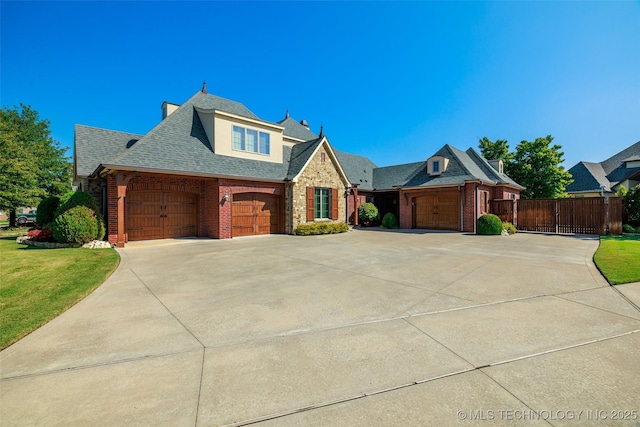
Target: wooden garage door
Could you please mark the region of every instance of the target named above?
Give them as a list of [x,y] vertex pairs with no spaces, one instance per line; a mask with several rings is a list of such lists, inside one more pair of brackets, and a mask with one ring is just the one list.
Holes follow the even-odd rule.
[[133,191],[126,194],[126,224],[129,241],[197,236],[197,194],[174,192]]
[[280,216],[279,207],[279,197],[274,195],[255,193],[242,193],[233,195],[232,210],[232,237],[277,233],[280,231],[280,227],[279,220]]
[[414,198],[413,215],[414,228],[442,230],[460,230],[460,197],[458,191],[433,191],[421,196]]

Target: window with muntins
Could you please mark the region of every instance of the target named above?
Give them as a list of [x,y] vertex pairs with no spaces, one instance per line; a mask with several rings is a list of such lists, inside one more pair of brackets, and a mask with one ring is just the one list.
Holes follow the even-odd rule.
[[331,193],[330,189],[326,188],[315,188],[314,203],[314,219],[331,219],[330,213],[331,201],[330,202]]
[[232,139],[233,145],[233,149],[239,151],[243,151],[268,155],[270,154],[270,134],[251,129],[247,129],[239,126],[233,126],[233,134]]
[[439,161],[433,161],[432,165],[433,173],[437,173],[440,172],[439,163]]

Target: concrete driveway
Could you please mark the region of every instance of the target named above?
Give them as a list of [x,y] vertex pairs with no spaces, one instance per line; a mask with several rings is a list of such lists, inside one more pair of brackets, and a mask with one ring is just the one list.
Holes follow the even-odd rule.
[[511,237],[466,235],[455,233],[412,233],[359,230],[340,235],[311,237],[268,236],[228,240],[186,240],[133,243],[121,251],[121,266],[105,284],[73,308],[0,354],[0,425],[156,425],[179,426],[242,425],[257,422],[267,425],[503,425],[640,425],[640,413],[640,284],[609,288],[591,261],[598,244],[597,238],[520,234]]

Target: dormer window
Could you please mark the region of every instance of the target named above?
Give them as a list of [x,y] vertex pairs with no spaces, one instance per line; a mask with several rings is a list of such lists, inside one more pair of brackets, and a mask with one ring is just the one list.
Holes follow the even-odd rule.
[[488,160],[488,162],[500,175],[504,174],[504,164],[503,160],[499,159],[495,159],[497,160]]
[[441,156],[434,156],[428,160],[427,165],[427,173],[432,176],[436,176],[441,174],[446,171],[449,161],[450,160]]
[[266,154],[266,155],[270,154],[270,141],[269,134],[264,132],[260,132],[256,130],[248,129],[238,126],[233,126],[233,149],[239,151],[245,151],[255,153]]

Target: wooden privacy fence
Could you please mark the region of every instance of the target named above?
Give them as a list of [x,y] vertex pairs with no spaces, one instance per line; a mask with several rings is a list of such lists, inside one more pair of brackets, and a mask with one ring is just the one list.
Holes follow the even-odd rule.
[[500,217],[502,221],[508,221],[514,223],[518,230],[552,233],[585,234],[622,234],[622,214],[623,210],[622,199],[617,197],[607,198],[599,197],[595,198],[538,199],[502,200],[491,200],[491,212]]

